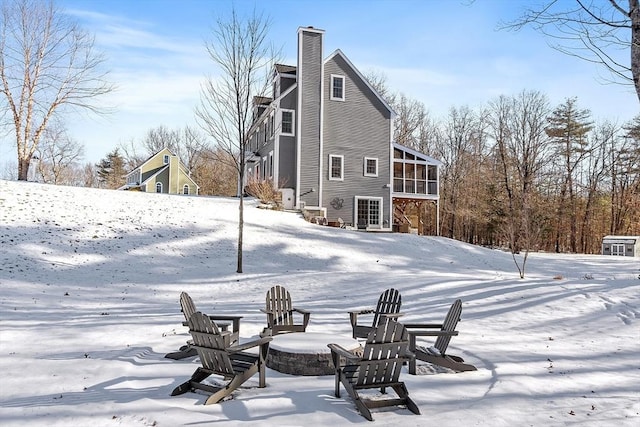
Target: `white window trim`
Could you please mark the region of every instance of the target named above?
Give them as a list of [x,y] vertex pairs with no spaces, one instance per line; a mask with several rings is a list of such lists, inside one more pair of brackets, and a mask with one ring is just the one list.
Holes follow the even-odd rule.
[[[163,186],[161,182],[157,182],[155,186],[155,192],[158,193],[162,193],[163,191]],[[157,190],[159,189],[160,191]]]
[[170,160],[169,158],[170,156],[166,154],[164,155],[163,156],[163,163],[164,165],[168,164]]
[[[346,84],[346,80],[344,76],[343,75],[339,75],[331,74],[330,81],[331,85],[330,90],[330,99],[333,100],[341,101],[345,101]],[[338,78],[342,80],[342,97],[334,97],[334,78]]]
[[[189,195],[190,193],[190,189],[188,185],[189,184],[184,184],[183,187],[183,195]],[[186,188],[186,193],[185,191]]]
[[356,196],[355,196],[354,197],[354,209],[353,216],[354,214],[353,223],[357,227],[358,211],[358,200],[375,200],[379,202],[379,216],[378,221],[379,221],[378,225],[371,225],[367,224],[366,228],[367,230],[371,229],[382,229],[384,222],[384,199],[381,197]]
[[[285,109],[281,109],[280,118],[280,127],[281,135],[288,136],[295,136],[295,110]],[[291,113],[291,133],[284,132],[282,129],[283,115],[284,112],[288,112]]]
[[[378,175],[378,167],[379,163],[378,158],[368,157],[364,157],[363,168],[363,174],[364,176],[373,177],[377,177]],[[375,161],[375,172],[373,173],[368,173],[367,170],[367,165],[368,161]]]
[[[328,169],[328,179],[331,181],[343,181],[344,179],[344,157],[343,155],[339,155],[329,154]],[[340,177],[333,177],[332,174],[332,159],[335,158],[339,158],[340,160],[341,165],[340,172]]]

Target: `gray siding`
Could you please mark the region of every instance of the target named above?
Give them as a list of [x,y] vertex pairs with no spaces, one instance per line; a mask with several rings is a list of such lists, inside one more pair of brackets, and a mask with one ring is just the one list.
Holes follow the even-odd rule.
[[[386,185],[390,183],[390,112],[340,55],[336,55],[326,63],[324,78],[324,124],[323,147],[324,164],[322,174],[324,184],[322,205],[327,207],[327,217],[331,222],[340,217],[346,222],[352,222],[355,209],[353,196],[374,197],[383,198],[382,220],[389,220],[391,208],[390,190]],[[328,158],[330,154],[344,155],[344,181],[329,181],[328,176]],[[331,74],[345,76],[345,101],[330,100],[331,82]],[[378,177],[364,176],[364,157],[378,158]],[[335,209],[331,203],[334,198],[343,199],[342,209]]]
[[[297,118],[302,128],[301,139],[300,162],[301,166],[300,175],[300,186],[298,190],[300,194],[308,193],[299,198],[309,206],[315,206],[319,204],[319,191],[320,121],[320,90],[322,70],[322,54],[323,48],[322,33],[310,32],[303,29],[301,33],[299,63],[297,68],[298,78],[298,89],[302,104]],[[308,192],[314,187],[315,192]]]

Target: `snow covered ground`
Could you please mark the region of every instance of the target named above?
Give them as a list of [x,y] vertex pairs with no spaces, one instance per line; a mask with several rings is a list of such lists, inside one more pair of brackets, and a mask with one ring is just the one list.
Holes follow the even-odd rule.
[[244,274],[236,274],[237,199],[171,196],[0,181],[0,425],[5,426],[184,426],[207,425],[304,426],[367,424],[344,390],[340,399],[333,396],[333,376],[297,377],[267,369],[267,388],[258,389],[256,376],[224,403],[204,406],[204,395],[192,393],[171,397],[172,388],[186,380],[198,365],[197,359],[171,361],[163,356],[184,344],[188,336],[179,307],[179,293],[186,290],[204,313],[242,314],[241,336],[247,339],[258,334],[266,323],[261,309],[267,289],[278,283],[290,290],[295,305],[312,311],[309,330],[350,335],[349,310],[374,306],[381,291],[392,286],[402,291],[404,320],[440,322],[454,299],[463,299],[462,321],[449,349],[477,367],[478,372],[452,373],[420,365],[422,375],[401,375],[423,415],[417,416],[405,409],[373,410],[377,426],[565,426],[639,426],[640,418],[640,259],[581,255],[531,254],[525,280],[519,279],[510,254],[436,237],[350,231],[308,224],[296,214],[258,209],[252,200],[246,206]]

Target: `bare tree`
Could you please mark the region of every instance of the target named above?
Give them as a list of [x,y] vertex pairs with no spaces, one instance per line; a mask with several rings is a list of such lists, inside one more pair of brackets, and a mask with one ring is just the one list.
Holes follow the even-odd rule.
[[[545,156],[548,143],[548,138],[545,132],[546,120],[550,112],[547,98],[539,92],[522,91],[519,95],[509,98],[502,96],[491,103],[491,127],[496,146],[498,168],[502,186],[504,203],[503,209],[503,222],[500,228],[501,236],[506,239],[521,278],[524,278],[526,263],[530,250],[535,249],[540,242],[543,220],[539,207],[536,185],[546,160]],[[520,263],[516,256],[524,251]]]
[[[640,15],[639,0],[629,0],[624,4],[623,0],[575,0],[571,2],[555,0],[548,0],[539,7],[526,9],[517,21],[502,24],[502,28],[519,30],[526,25],[531,25],[537,30],[558,41],[553,47],[561,52],[595,63],[603,65],[613,75],[613,80],[634,85],[637,95],[640,101]],[[623,59],[617,56],[618,51],[629,49],[630,56]],[[630,62],[625,61],[630,57]]]
[[46,128],[53,116],[67,109],[89,110],[95,112],[101,111],[94,103],[97,97],[111,92],[114,87],[105,80],[106,72],[100,71],[105,59],[94,50],[94,38],[55,6],[52,0],[5,0],[0,7],[0,110],[7,109],[9,118],[5,120],[15,134],[18,165],[18,180],[26,180],[31,160]]
[[202,87],[200,104],[196,107],[196,115],[200,124],[220,148],[228,154],[238,175],[239,217],[239,229],[237,251],[237,272],[242,274],[243,220],[243,206],[246,156],[248,144],[248,132],[251,125],[253,96],[265,95],[268,81],[267,77],[275,62],[276,56],[274,49],[268,44],[266,39],[270,25],[269,20],[255,13],[247,18],[242,18],[237,15],[234,9],[229,20],[219,19],[212,35],[214,39],[206,43],[206,48],[211,59],[219,67],[220,75],[208,77]]
[[64,184],[71,185],[74,179],[74,169],[78,161],[82,160],[84,153],[84,148],[75,140],[69,136],[66,129],[62,123],[58,122],[46,128],[36,151],[36,154],[38,158],[37,167],[38,174],[42,182],[54,184]]

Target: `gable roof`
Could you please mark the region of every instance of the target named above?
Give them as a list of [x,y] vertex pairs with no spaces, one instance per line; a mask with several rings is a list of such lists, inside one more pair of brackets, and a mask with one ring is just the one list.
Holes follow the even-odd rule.
[[298,67],[289,65],[281,64],[275,64],[275,69],[277,73],[282,74],[289,74],[296,75],[297,73],[297,68]]
[[141,168],[146,165],[149,161],[164,151],[167,151],[169,155],[174,156],[174,154],[166,147],[151,155],[138,165],[131,170],[127,175],[128,175]]
[[372,92],[390,112],[392,116],[396,116],[397,114],[384,98],[378,93],[364,76],[346,56],[340,49],[337,49],[322,62],[325,64],[336,56],[340,56],[356,74],[366,85]]

